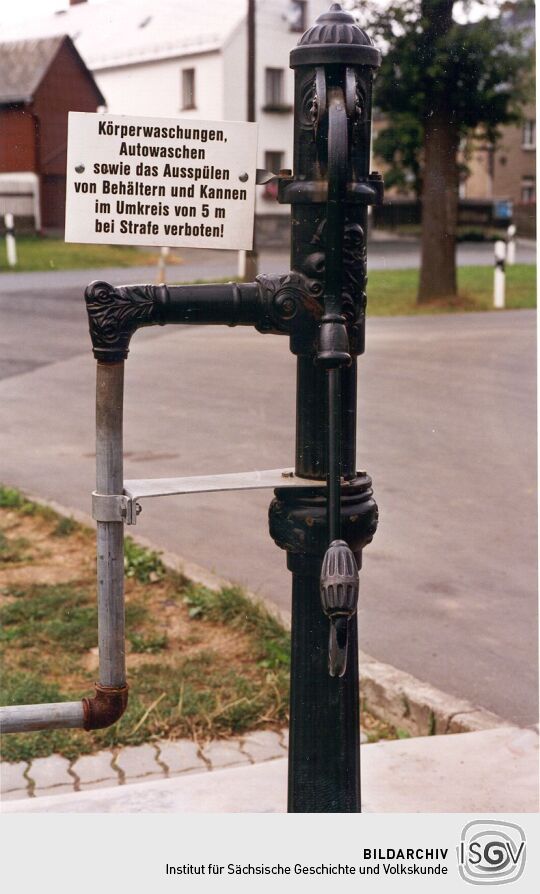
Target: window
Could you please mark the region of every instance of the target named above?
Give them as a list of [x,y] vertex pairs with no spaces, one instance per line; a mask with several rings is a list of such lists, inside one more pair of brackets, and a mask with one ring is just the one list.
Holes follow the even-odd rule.
[[535,178],[532,176],[522,177],[521,186],[521,202],[525,204],[531,204],[536,201]]
[[270,68],[265,68],[265,103],[263,110],[269,112],[291,112],[292,106],[286,104],[284,97],[285,73],[284,69]]
[[[278,151],[267,151],[264,156],[265,170],[277,174],[284,166],[284,152]],[[276,181],[265,184],[264,193],[264,198],[277,199],[278,185],[277,181]]]
[[536,124],[535,120],[529,119],[524,121],[522,131],[522,148],[527,149],[534,149],[536,144],[535,124]]
[[181,76],[182,104],[181,108],[185,110],[196,108],[195,101],[195,69],[191,68],[189,69],[183,69]]
[[279,106],[283,104],[283,89],[284,73],[283,69],[267,68],[266,71],[266,81],[265,98],[267,106]]
[[285,17],[289,25],[289,30],[292,32],[304,32],[306,29],[306,4],[305,0],[290,0]]

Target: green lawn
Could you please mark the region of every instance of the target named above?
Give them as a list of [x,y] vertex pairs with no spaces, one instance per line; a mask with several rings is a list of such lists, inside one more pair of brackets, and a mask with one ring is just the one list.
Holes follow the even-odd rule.
[[[368,315],[373,316],[383,316],[493,310],[493,267],[488,266],[459,267],[458,274],[459,298],[452,300],[440,300],[417,306],[416,300],[419,272],[413,269],[407,270],[375,271],[369,274],[368,285]],[[517,264],[507,267],[506,298],[506,306],[511,309],[536,307],[536,265]]]
[[34,236],[18,236],[17,242],[18,265],[14,268],[8,267],[6,254],[5,239],[0,239],[0,272],[19,272],[78,269],[101,267],[129,267],[157,262],[158,249],[143,251],[136,247],[117,245],[98,245],[66,243],[61,238],[45,238]]

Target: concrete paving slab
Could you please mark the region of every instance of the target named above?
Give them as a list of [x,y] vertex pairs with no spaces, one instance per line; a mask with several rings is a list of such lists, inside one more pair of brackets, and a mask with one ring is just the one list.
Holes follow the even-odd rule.
[[246,754],[252,762],[258,762],[270,760],[283,757],[283,748],[281,742],[281,736],[276,732],[269,730],[261,730],[251,734],[244,739],[242,746],[242,751]]
[[[0,803],[2,804],[7,801],[14,800],[28,800],[28,790],[19,789],[6,792],[2,792],[0,798]],[[66,791],[65,787],[60,787],[59,791]]]
[[164,776],[164,769],[158,762],[156,748],[149,744],[145,744],[140,746],[129,746],[121,750],[114,761],[114,765],[118,768],[125,779],[129,781],[133,781],[138,778],[153,775]]
[[234,740],[216,740],[211,742],[202,749],[202,753],[204,760],[208,762],[212,769],[236,765],[250,762],[249,756],[241,751],[239,742]]
[[[367,745],[362,750],[363,810],[374,813],[459,813],[538,812],[538,734],[536,730],[506,727],[489,731],[383,742]],[[283,758],[249,766],[218,770],[210,774],[200,774],[55,797],[10,801],[2,806],[3,813],[57,812],[62,813],[125,813],[286,812],[287,760]]]
[[35,797],[40,797],[43,793],[48,794],[50,789],[54,788],[56,792],[74,790],[75,778],[68,773],[70,762],[65,758],[56,754],[43,758],[38,758],[32,762],[31,771],[27,774],[34,784],[33,793]]
[[26,812],[91,813],[202,813],[286,812],[286,798],[287,760],[283,758],[278,760],[223,769],[210,773],[195,773],[152,782],[141,782],[117,787],[107,790],[95,790],[40,800],[36,811],[37,799],[26,799],[2,804],[2,813]]
[[0,790],[3,796],[7,793],[15,791],[25,792],[29,784],[24,774],[29,765],[25,762],[11,763],[2,762],[0,765]]
[[78,778],[81,790],[91,787],[98,786],[110,786],[120,781],[120,777],[119,773],[112,765],[113,754],[109,751],[101,751],[95,754],[81,756],[71,768],[72,773]]
[[365,768],[364,785],[365,806],[368,811],[382,813],[392,812],[467,813],[538,812],[538,735],[536,731],[513,727],[505,727],[488,731],[383,742],[365,748],[362,753]]
[[177,741],[159,741],[158,745],[159,751],[159,759],[160,763],[166,766],[170,775],[193,771],[206,771],[209,769],[207,765],[200,756],[199,749],[196,743],[186,740],[181,740]]

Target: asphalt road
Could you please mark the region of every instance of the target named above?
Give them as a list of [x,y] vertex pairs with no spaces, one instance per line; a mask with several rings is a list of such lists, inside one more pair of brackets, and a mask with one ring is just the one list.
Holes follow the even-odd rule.
[[[40,272],[20,273],[0,273],[0,291],[25,292],[29,289],[40,289],[43,283],[49,289],[54,281],[56,287],[77,289],[95,279],[100,279],[116,284],[143,282],[156,282],[157,268],[145,266],[124,269],[114,268],[88,270],[62,271],[44,274]],[[180,249],[175,252],[180,262],[167,266],[167,283],[184,282],[202,279],[209,281],[225,277],[236,278],[238,269],[238,253],[233,251],[215,251]],[[420,250],[418,241],[414,239],[386,239],[375,233],[369,244],[369,270],[411,269],[419,266]],[[484,265],[493,265],[493,243],[463,243],[458,245],[457,260],[459,266]],[[260,271],[269,274],[282,272],[288,269],[289,259],[288,251],[271,249],[260,253]],[[536,263],[536,243],[532,240],[517,240],[516,262],[531,264]]]
[[[371,473],[380,510],[380,526],[373,543],[365,550],[359,611],[362,648],[374,656],[521,724],[537,720],[535,314],[531,310],[495,313],[370,319],[366,354],[359,362],[359,466]],[[293,464],[294,435],[295,367],[286,340],[241,329],[170,327],[141,331],[134,338],[126,376],[125,478],[156,477],[271,468]],[[0,279],[0,319],[1,481],[88,512],[94,472],[94,371],[80,291],[41,274],[40,287],[7,290],[7,281]],[[271,492],[256,492],[170,497],[147,502],[136,530],[156,543],[238,582],[287,609],[290,603],[290,581],[283,555],[268,537],[266,516]]]

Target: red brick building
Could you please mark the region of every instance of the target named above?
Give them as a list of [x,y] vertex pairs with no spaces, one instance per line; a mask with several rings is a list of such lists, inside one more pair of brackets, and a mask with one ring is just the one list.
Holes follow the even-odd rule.
[[105,104],[104,98],[70,38],[66,35],[42,39],[0,43],[0,174],[34,173],[38,176],[43,229],[64,228],[66,173],[67,125],[69,110],[95,112],[99,106]]

